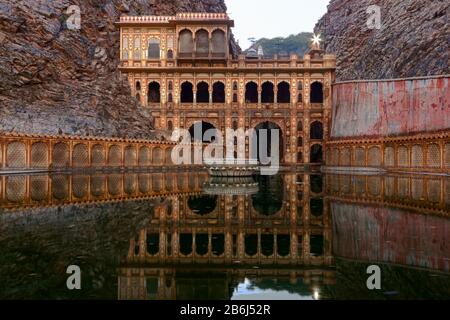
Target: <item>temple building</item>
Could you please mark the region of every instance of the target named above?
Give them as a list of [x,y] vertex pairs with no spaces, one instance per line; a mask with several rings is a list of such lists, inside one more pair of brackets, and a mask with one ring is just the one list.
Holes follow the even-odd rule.
[[[296,55],[266,57],[257,53],[237,54],[233,48],[231,29],[235,23],[226,14],[216,13],[180,13],[175,16],[122,16],[119,23],[121,38],[119,70],[127,75],[133,94],[153,116],[155,129],[170,132],[177,128],[192,129],[201,125],[202,130],[217,129],[224,133],[226,129],[280,129],[280,162],[285,165],[320,164],[325,158],[324,142],[329,137],[331,112],[331,85],[334,80],[335,56],[324,54],[317,42],[302,59]],[[248,141],[245,152],[249,152]]]

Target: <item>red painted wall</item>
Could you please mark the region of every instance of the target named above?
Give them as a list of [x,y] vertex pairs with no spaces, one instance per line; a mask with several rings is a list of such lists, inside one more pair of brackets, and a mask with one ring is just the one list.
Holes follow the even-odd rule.
[[450,130],[450,76],[430,79],[415,79],[367,82],[338,83],[333,86],[333,113],[331,137],[337,138],[374,137],[404,135],[425,132],[433,132],[445,130]]
[[338,202],[330,202],[333,222],[333,254],[336,256],[355,260],[371,262],[380,262],[445,271],[450,272],[450,220],[445,218],[424,215],[405,210],[372,206],[357,205]]

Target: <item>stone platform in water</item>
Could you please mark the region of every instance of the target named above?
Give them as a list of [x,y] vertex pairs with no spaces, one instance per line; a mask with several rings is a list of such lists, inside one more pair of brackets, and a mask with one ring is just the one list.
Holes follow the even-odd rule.
[[205,160],[205,165],[207,168],[210,175],[214,177],[248,177],[260,174],[260,167],[257,160],[253,159],[249,160],[231,159],[224,159],[218,160],[215,159],[211,160]]

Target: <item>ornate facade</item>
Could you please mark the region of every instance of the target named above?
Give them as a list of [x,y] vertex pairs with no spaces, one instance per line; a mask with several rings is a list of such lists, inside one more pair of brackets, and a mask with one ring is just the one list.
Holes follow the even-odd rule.
[[331,85],[334,79],[335,59],[334,55],[326,55],[316,47],[301,59],[296,55],[287,56],[261,57],[256,54],[236,55],[231,45],[231,29],[235,24],[226,14],[208,13],[183,13],[173,16],[121,17],[119,24],[121,33],[120,70],[127,75],[134,96],[140,101],[143,108],[148,108],[154,118],[156,129],[171,131],[175,128],[190,129],[198,123],[203,124],[203,128],[214,128],[225,132],[226,128],[258,129],[281,129],[281,161],[285,164],[322,163],[325,151],[323,143],[329,136],[331,109]]

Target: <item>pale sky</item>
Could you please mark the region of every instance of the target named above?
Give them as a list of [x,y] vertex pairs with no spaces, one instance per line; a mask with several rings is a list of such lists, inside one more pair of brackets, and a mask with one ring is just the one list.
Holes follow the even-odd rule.
[[286,37],[292,34],[297,34],[301,32],[313,32],[313,29],[318,20],[326,13],[330,0],[225,0],[231,18],[235,20],[235,26],[233,32],[243,50],[247,49],[251,45],[247,38],[254,37],[257,39],[262,38]]

